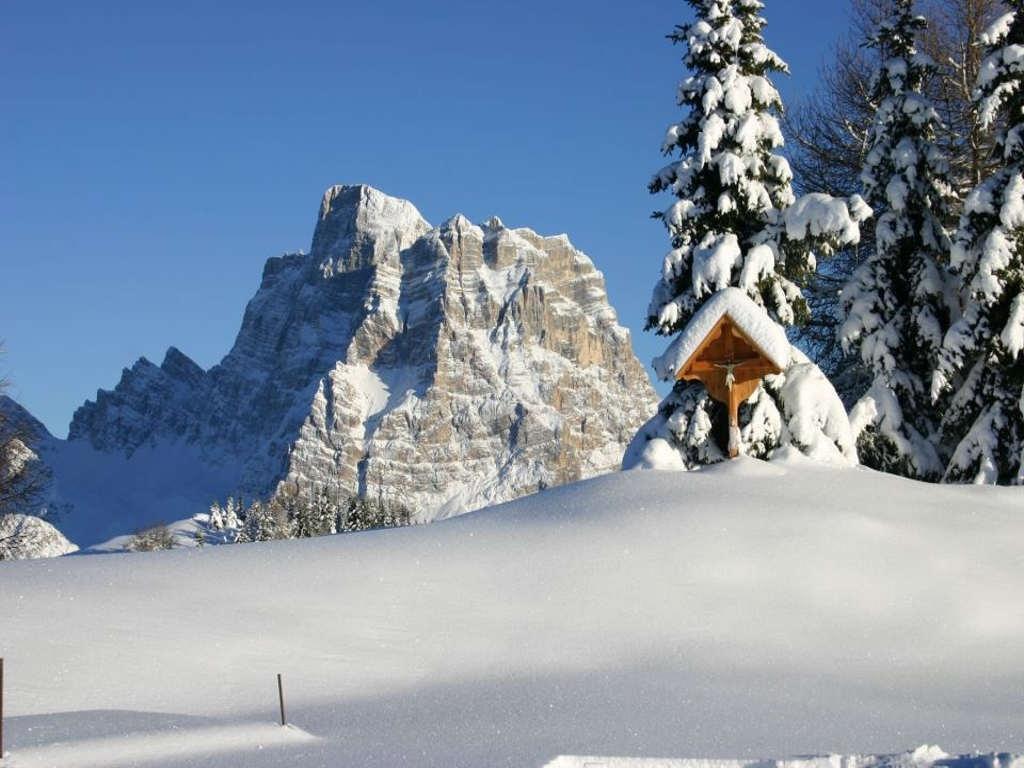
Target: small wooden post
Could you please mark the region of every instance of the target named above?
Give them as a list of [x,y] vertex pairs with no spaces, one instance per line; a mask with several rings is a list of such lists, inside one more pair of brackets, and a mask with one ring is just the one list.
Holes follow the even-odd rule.
[[740,442],[740,431],[738,419],[738,410],[740,402],[735,386],[730,386],[728,398],[729,424],[728,453],[730,459],[737,458],[739,454]]
[[281,725],[282,727],[286,725],[285,705],[284,704],[282,675],[278,673],[277,678],[279,697],[280,715]]
[[3,762],[4,750],[3,727],[3,705],[4,683],[4,659],[0,656],[0,762]]

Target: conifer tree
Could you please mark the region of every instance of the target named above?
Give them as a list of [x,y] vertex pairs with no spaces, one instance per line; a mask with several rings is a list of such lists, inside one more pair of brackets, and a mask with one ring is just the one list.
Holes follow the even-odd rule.
[[953,392],[942,425],[943,438],[952,455],[944,476],[948,482],[1024,483],[1024,260],[1024,0],[1010,0],[1010,12],[998,19],[982,37],[987,49],[977,83],[976,98],[984,124],[997,126],[995,151],[1001,166],[967,196],[951,256],[951,266],[960,283],[961,315],[945,336],[933,385],[933,396]]
[[[693,22],[678,26],[669,39],[687,47],[683,62],[689,74],[679,86],[677,103],[688,112],[682,121],[669,128],[662,149],[675,159],[656,174],[650,185],[651,193],[670,192],[678,199],[669,209],[655,214],[669,230],[672,248],[664,260],[648,312],[647,327],[664,336],[678,333],[712,294],[728,287],[739,287],[783,326],[801,322],[808,316],[800,286],[816,268],[811,246],[824,255],[859,238],[858,221],[871,212],[858,197],[848,202],[817,194],[794,200],[790,167],[779,151],[783,142],[778,120],[783,103],[769,76],[787,70],[785,63],[764,44],[760,0],[688,0],[696,16]],[[794,348],[791,371],[769,379],[740,412],[744,452],[762,457],[781,445],[792,445],[809,454],[829,449],[835,456],[852,458],[853,448],[845,413],[829,383],[808,359]],[[687,467],[719,461],[724,456],[714,433],[726,427],[725,407],[710,399],[702,384],[677,383],[655,418],[641,429],[627,453],[624,466],[642,465],[647,448],[664,453],[664,442],[646,446],[655,439],[667,442]],[[663,358],[654,362],[658,375],[669,380],[675,373]]]
[[290,538],[290,523],[286,512],[282,505],[273,500],[268,503],[257,501],[251,503],[245,511],[243,525],[237,540],[242,543],[257,542]]
[[871,100],[879,106],[867,140],[868,150],[861,178],[866,199],[875,212],[875,247],[868,260],[855,271],[841,294],[846,317],[839,330],[844,349],[857,352],[874,380],[850,413],[860,460],[873,468],[920,479],[938,480],[945,468],[934,445],[939,418],[931,398],[931,380],[951,313],[945,269],[949,261],[950,238],[945,225],[952,222],[953,191],[949,183],[950,165],[935,141],[941,125],[938,113],[922,91],[936,64],[916,49],[915,38],[927,26],[924,18],[914,14],[912,0],[896,0],[892,16],[882,23],[870,45],[878,50],[880,65],[873,78]]
[[208,526],[212,531],[224,531],[224,511],[219,502],[215,500],[210,506],[208,514]]

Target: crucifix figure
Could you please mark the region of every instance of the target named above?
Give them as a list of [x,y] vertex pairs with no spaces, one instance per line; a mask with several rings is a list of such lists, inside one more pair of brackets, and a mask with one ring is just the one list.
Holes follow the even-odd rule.
[[727,389],[731,391],[736,380],[734,372],[736,367],[743,364],[744,361],[730,361],[723,363],[713,363],[714,367],[725,370],[726,371],[725,382]]

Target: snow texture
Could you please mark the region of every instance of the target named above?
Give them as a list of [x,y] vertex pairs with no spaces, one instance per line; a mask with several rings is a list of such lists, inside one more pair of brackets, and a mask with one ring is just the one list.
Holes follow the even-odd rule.
[[810,193],[798,199],[784,211],[784,216],[787,235],[794,240],[801,240],[833,235],[837,235],[843,245],[856,245],[860,239],[859,222],[871,215],[871,210],[860,196],[855,195],[848,201],[820,193]]
[[57,528],[41,518],[22,514],[12,513],[0,516],[0,560],[10,560],[57,557],[77,551],[77,547],[65,538]]
[[[4,763],[12,768],[112,768],[116,766],[168,765],[205,767],[261,765],[264,751],[273,760],[297,760],[302,751],[320,740],[291,725],[285,727],[269,722],[231,723],[216,725],[180,722],[167,718],[169,727],[162,731],[146,731],[91,737],[84,728],[80,737],[73,740],[24,747]],[[111,720],[116,723],[118,716],[109,712]]]
[[[1024,751],[1024,689],[1021,545],[1024,535],[1019,489],[924,484],[867,470],[831,468],[794,455],[790,461],[766,463],[746,458],[693,472],[623,472],[551,489],[503,506],[425,526],[303,540],[159,552],[0,563],[0,616],[0,645],[6,659],[5,766],[134,765],[216,767],[542,766],[561,755],[733,756],[878,753],[939,741],[949,753]],[[319,741],[270,728],[277,716],[276,673],[282,673],[290,723]],[[1001,761],[962,768],[1011,768]],[[53,749],[61,761],[33,759]]]
[[547,764],[544,768],[1019,768],[1024,762],[1024,757],[1012,754],[974,753],[951,757],[937,746],[922,745],[912,751],[895,754],[869,755],[840,755],[834,754],[783,759],[666,759],[650,758],[561,756]]

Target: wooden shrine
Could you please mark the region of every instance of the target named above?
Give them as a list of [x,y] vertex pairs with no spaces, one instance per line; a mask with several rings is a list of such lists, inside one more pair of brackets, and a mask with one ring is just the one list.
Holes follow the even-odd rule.
[[738,457],[740,442],[738,411],[740,405],[756,391],[764,376],[781,373],[782,369],[767,353],[756,344],[728,314],[722,314],[712,329],[678,371],[676,378],[682,380],[696,380],[704,384],[712,398],[727,406],[729,417],[729,441],[728,450],[730,458]]

